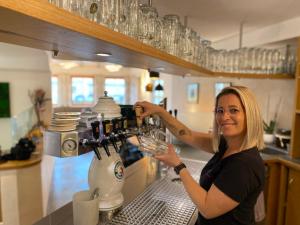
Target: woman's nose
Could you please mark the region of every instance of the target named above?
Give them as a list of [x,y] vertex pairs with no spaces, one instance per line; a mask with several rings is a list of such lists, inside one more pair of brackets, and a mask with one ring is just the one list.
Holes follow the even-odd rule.
[[230,114],[228,111],[224,111],[222,114],[222,116],[221,116],[223,120],[226,119],[230,118],[231,115]]

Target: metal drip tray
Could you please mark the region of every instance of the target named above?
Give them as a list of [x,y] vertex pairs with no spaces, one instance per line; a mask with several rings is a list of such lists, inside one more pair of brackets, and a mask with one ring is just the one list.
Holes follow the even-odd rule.
[[108,223],[110,225],[155,225],[153,224],[162,225],[189,224],[189,223],[196,208],[188,196],[182,184],[177,182],[172,182],[168,176],[162,179],[155,182],[150,186],[140,195],[125,207],[123,208],[121,212]]

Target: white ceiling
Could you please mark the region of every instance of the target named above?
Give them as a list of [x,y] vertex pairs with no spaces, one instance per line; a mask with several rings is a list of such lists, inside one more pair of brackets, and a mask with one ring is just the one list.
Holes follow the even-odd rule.
[[[240,23],[244,20],[244,32],[250,31],[300,16],[300,0],[220,0],[152,0],[152,6],[157,8],[158,12],[161,17],[167,14],[176,14],[181,17],[181,21],[183,24],[184,16],[188,16],[188,25],[194,29],[203,37],[212,41],[218,41],[236,34],[239,32]],[[141,0],[141,3],[147,3],[149,0]]]

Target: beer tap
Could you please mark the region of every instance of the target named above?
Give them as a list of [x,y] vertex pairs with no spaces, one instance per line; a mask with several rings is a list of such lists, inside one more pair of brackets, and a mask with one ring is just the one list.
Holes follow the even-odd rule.
[[100,143],[101,143],[101,145],[104,149],[108,157],[111,156],[108,146],[109,144],[109,138],[108,137],[104,137]]
[[99,146],[100,148],[100,141],[99,143],[100,137],[100,122],[98,121],[96,121],[92,123],[91,122],[92,132],[94,140],[91,140],[83,139],[81,143],[82,143],[83,146],[91,146],[96,155],[98,160],[101,160],[101,156],[99,151],[98,150]]

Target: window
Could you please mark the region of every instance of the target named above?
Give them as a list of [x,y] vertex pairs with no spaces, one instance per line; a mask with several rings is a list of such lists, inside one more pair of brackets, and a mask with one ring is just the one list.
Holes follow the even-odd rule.
[[216,96],[221,92],[223,88],[231,86],[231,83],[229,82],[218,82],[216,83],[215,84],[215,96]]
[[94,103],[94,78],[90,77],[72,77],[72,104],[75,105],[84,105],[88,104],[89,105]]
[[126,99],[125,90],[126,90],[125,79],[117,78],[107,78],[106,80],[105,78],[105,83],[104,90],[108,92],[108,96],[113,97],[114,101],[119,104],[124,104],[126,103]]
[[155,90],[155,88],[160,84],[163,88],[164,84],[164,81],[162,80],[154,80],[154,84],[153,82],[154,86],[153,84],[154,88],[152,98],[152,103],[157,104],[158,104],[163,100],[164,96],[164,90]]
[[57,105],[58,103],[58,77],[54,76],[52,76],[51,79],[51,92],[52,104]]

